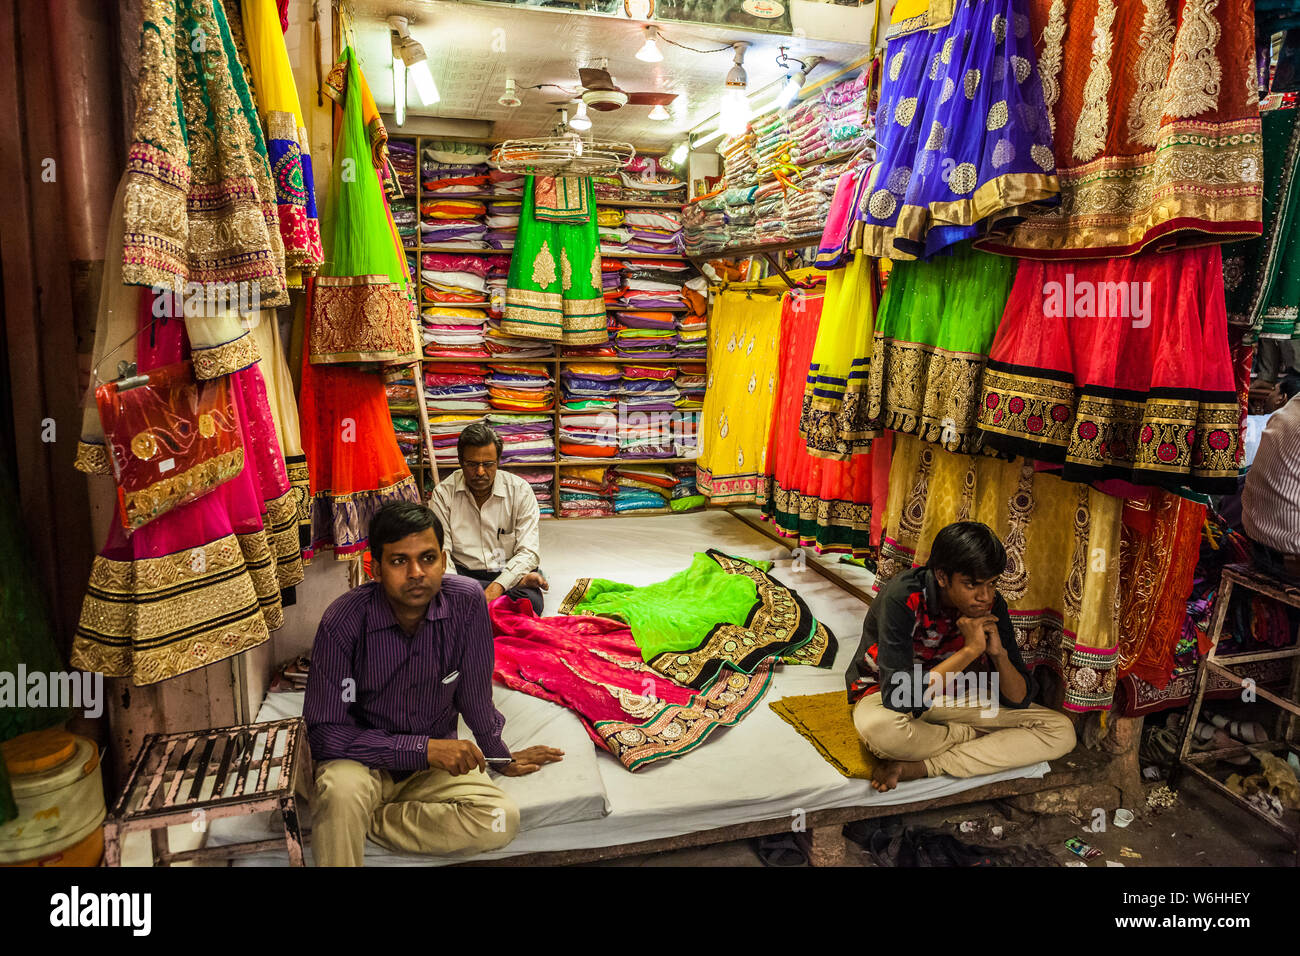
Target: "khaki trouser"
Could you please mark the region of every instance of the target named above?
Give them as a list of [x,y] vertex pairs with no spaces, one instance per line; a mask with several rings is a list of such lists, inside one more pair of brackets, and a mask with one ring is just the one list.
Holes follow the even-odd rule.
[[998,705],[991,715],[983,716],[980,704],[966,705],[961,700],[940,699],[919,717],[885,708],[878,692],[860,699],[852,714],[859,737],[871,752],[885,760],[924,761],[927,776],[948,775],[962,778],[1001,771],[1063,756],[1074,748],[1076,740],[1072,723],[1065,715],[1036,704],[1020,710]]
[[365,837],[392,851],[444,856],[475,853],[501,848],[512,841],[518,830],[519,810],[509,797],[478,769],[456,777],[440,769],[421,770],[396,783],[388,771],[368,767],[356,761],[341,759],[322,762],[315,767],[315,792],[310,802],[313,826],[311,844],[317,866],[362,866]]

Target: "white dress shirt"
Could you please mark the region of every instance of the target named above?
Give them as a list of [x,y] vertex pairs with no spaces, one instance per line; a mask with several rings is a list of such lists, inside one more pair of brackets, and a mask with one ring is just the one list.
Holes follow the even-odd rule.
[[1247,474],[1242,496],[1242,521],[1247,534],[1254,540],[1284,554],[1300,554],[1300,393],[1269,417],[1251,467]]
[[464,479],[463,471],[459,469],[435,487],[430,506],[444,528],[444,548],[454,566],[466,569],[500,571],[495,583],[508,590],[540,565],[540,510],[534,493],[526,481],[503,469],[498,469],[490,497],[479,507]]

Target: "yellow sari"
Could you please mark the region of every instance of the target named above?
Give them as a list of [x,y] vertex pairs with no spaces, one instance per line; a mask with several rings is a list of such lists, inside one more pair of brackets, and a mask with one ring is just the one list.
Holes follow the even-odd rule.
[[1036,472],[1030,460],[1007,461],[952,453],[912,436],[895,435],[886,521],[878,568],[877,589],[896,573],[928,561],[931,543],[939,530],[954,521],[975,520],[988,524],[1005,544],[1009,561],[997,589],[1007,601],[1019,644],[1028,667],[1044,664],[1061,674],[1065,685],[1064,709],[1077,712],[1110,708],[1116,680],[1122,501],[1083,484],[1067,482],[1047,472]]

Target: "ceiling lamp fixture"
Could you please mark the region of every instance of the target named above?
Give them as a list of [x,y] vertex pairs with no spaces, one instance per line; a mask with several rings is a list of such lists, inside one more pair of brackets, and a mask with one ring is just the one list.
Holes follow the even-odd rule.
[[440,96],[433,79],[424,47],[410,34],[407,18],[399,16],[390,16],[387,21],[393,35],[393,46],[395,55],[400,48],[400,54],[412,82],[423,105],[430,106],[440,102]]
[[592,124],[591,120],[588,116],[586,102],[578,100],[577,111],[573,117],[568,120],[568,124],[571,128],[579,130],[586,130],[591,128]]
[[663,61],[664,57],[657,45],[657,30],[653,27],[646,27],[647,38],[645,43],[637,53],[636,58],[644,62],[655,63]]
[[[781,47],[776,61],[778,66],[786,71],[786,80],[781,92],[777,99],[778,107],[784,109],[789,107],[798,99],[805,84],[807,74],[822,61],[821,57],[814,56],[805,61],[788,56],[788,47]],[[798,68],[794,69],[791,64],[798,64]]]
[[738,136],[744,133],[751,117],[750,105],[746,94],[747,74],[743,66],[744,53],[749,43],[740,41],[732,45],[735,51],[734,64],[727,74],[724,84],[725,89],[719,112],[718,129],[727,136]]
[[670,119],[670,114],[666,108],[661,104],[656,104],[650,112],[649,116],[649,120],[662,121]]
[[517,95],[515,79],[511,78],[505,81],[505,91],[498,101],[499,105],[509,108],[515,108],[521,106],[521,101]]

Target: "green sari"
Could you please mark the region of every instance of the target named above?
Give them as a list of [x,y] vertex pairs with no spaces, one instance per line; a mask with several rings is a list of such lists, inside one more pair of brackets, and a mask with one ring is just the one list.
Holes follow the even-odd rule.
[[608,339],[594,190],[590,178],[530,176],[526,177],[519,227],[510,264],[502,331],[522,337],[558,341],[566,345],[604,344]]
[[1300,109],[1279,109],[1262,112],[1263,154],[1264,158],[1263,229],[1261,237],[1224,247],[1224,284],[1229,323],[1247,327],[1250,338],[1300,339],[1297,308],[1300,303]]
[[726,668],[748,674],[773,655],[785,662],[831,667],[837,647],[834,635],[814,618],[798,594],[768,576],[771,562],[751,561],[711,550],[695,554],[690,567],[659,583],[641,587],[600,579],[579,579],[564,601],[558,613],[607,617],[628,623],[644,661],[653,669],[681,685],[706,690]]
[[1016,259],[974,251],[967,242],[950,255],[940,255],[930,260],[895,263],[876,318],[868,379],[866,413],[868,419],[889,430],[912,435],[962,453],[978,451],[979,437],[976,422],[983,370],[1015,276]]

